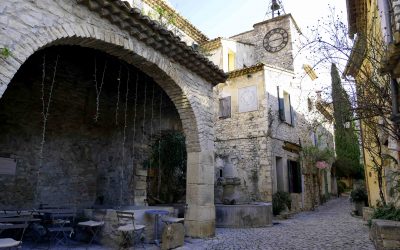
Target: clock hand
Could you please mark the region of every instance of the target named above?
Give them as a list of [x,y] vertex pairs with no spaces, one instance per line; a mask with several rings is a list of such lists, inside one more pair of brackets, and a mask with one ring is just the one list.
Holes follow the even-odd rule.
[[279,38],[278,38],[271,40],[268,41],[273,42],[279,40],[283,40],[283,38],[281,37]]

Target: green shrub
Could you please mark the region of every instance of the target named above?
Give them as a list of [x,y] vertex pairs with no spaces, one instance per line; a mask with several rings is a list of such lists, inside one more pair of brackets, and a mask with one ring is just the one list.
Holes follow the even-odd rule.
[[329,193],[325,194],[322,194],[320,197],[320,203],[323,204],[327,202],[331,197],[331,194]]
[[345,192],[347,186],[346,185],[343,181],[338,181],[337,184],[338,191],[338,195],[339,195]]
[[284,211],[286,207],[290,210],[291,208],[291,201],[292,201],[289,193],[281,191],[279,191],[275,193],[272,198],[273,212],[274,215],[277,215]]
[[350,196],[352,201],[355,202],[364,202],[366,204],[368,201],[368,196],[366,190],[363,188],[359,187],[351,191]]
[[393,205],[395,204],[389,204],[389,205],[378,207],[375,209],[373,214],[371,218],[374,219],[382,219],[389,220],[400,221],[400,208],[397,208]]

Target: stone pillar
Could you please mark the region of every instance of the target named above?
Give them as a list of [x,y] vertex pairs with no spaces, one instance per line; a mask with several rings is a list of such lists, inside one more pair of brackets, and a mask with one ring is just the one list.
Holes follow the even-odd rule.
[[193,237],[197,237],[201,238],[213,236],[215,235],[215,217],[214,194],[214,151],[204,151],[200,152],[192,152],[188,153],[187,166],[187,178],[186,197],[187,207],[185,213],[185,219],[186,235]]
[[145,170],[137,168],[136,170],[135,179],[135,184],[136,182],[134,193],[134,201],[135,205],[146,205],[145,201],[147,196],[147,189],[146,191],[147,185],[147,181],[146,183],[147,177],[147,170]]

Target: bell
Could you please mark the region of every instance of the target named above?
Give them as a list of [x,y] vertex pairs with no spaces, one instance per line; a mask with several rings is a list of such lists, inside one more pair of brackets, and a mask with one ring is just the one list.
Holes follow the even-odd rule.
[[275,1],[277,0],[272,0],[271,10],[274,11],[279,10],[280,9],[280,5]]

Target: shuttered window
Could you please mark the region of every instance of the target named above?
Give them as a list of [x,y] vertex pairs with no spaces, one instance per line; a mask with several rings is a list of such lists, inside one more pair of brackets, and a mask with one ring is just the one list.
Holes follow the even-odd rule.
[[285,121],[285,116],[284,101],[283,96],[281,99],[280,94],[280,90],[278,85],[277,90],[278,103],[279,109],[279,117],[281,121]]
[[289,111],[290,113],[290,123],[293,127],[294,125],[294,115],[293,108],[291,104],[290,96],[288,93],[288,97],[290,109]]
[[300,193],[302,192],[301,175],[301,169],[299,163],[295,161],[287,160],[288,173],[289,193]]
[[230,118],[231,116],[231,96],[219,99],[219,117],[222,118]]
[[293,126],[294,126],[295,122],[295,113],[293,108],[291,104],[290,95],[290,94],[284,91],[283,92],[283,96],[281,96],[281,94],[279,86],[277,88],[278,103],[279,109],[279,116],[280,120],[285,122]]

